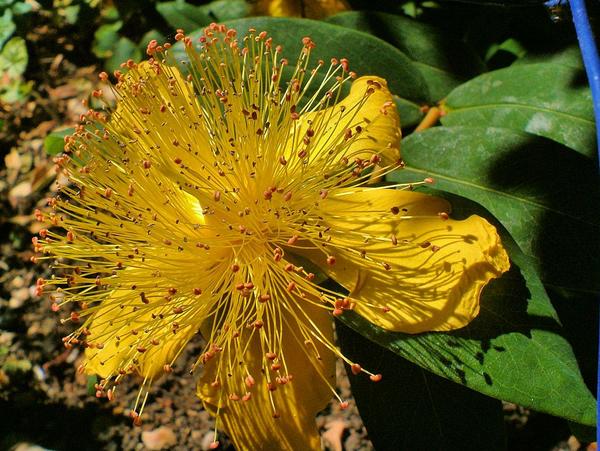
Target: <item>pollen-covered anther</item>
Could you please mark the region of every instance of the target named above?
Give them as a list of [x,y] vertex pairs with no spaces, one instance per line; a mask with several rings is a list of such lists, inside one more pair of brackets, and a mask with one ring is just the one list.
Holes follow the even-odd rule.
[[353,363],[350,367],[351,368],[351,372],[355,375],[357,375],[361,373],[363,371],[361,365],[357,363]]
[[201,294],[202,294],[202,289],[200,288],[194,288],[193,290],[193,294],[197,296]]
[[444,212],[439,212],[438,215],[442,220],[448,220],[449,218],[449,217],[448,213]]
[[163,371],[167,374],[169,374],[173,372],[173,369],[171,365],[169,364],[165,364],[163,367]]
[[435,183],[435,180],[433,178],[429,177],[428,177],[423,180],[425,184],[431,184]]
[[277,390],[277,386],[271,382],[268,382],[267,385],[267,390],[269,391],[273,391]]
[[390,208],[390,212],[394,215],[398,215],[400,211],[400,208],[396,206],[394,206]]
[[288,284],[287,288],[286,286],[287,291],[291,293],[292,292],[296,290],[296,283],[292,281],[291,280]]
[[385,306],[381,308],[381,309],[383,313],[387,313],[391,311],[391,309],[389,307]]
[[220,442],[218,441],[214,441],[210,443],[209,448],[209,449],[213,450],[218,448],[220,446]]
[[348,401],[341,401],[339,405],[340,409],[345,410],[349,407],[349,405]]
[[261,329],[263,327],[264,323],[262,320],[257,320],[252,323],[252,327],[253,327],[258,330],[259,329]]
[[240,269],[240,268],[239,264],[235,263],[231,265],[231,271],[235,273],[237,273]]
[[268,360],[273,361],[277,358],[277,355],[275,353],[271,352],[267,352],[266,354],[265,352],[265,356]]
[[281,369],[281,363],[277,362],[278,363],[273,363],[271,366],[271,370],[273,371],[277,371]]
[[245,384],[248,388],[252,388],[256,383],[254,378],[250,375],[249,375],[244,379]]
[[294,245],[297,241],[299,238],[299,236],[297,235],[293,235],[292,237],[288,239],[287,244],[290,245]]
[[382,375],[380,374],[375,374],[370,376],[370,380],[374,382],[378,382],[382,380]]
[[69,242],[73,242],[75,237],[73,232],[72,231],[68,231],[66,237],[67,241]]
[[264,303],[268,302],[271,298],[272,297],[268,294],[261,294],[258,299],[259,299],[259,302]]
[[327,257],[326,261],[329,266],[331,266],[335,265],[336,261],[336,259],[335,257],[330,255],[330,256]]

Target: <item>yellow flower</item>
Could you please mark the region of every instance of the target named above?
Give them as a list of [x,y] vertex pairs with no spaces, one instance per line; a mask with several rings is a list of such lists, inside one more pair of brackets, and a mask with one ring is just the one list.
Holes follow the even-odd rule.
[[294,16],[318,19],[344,11],[351,10],[346,0],[257,0],[254,6],[253,14],[258,15],[266,15],[278,17]]
[[[179,29],[175,39],[182,41],[188,56],[188,76],[183,75],[168,47],[149,43],[150,60],[139,65],[128,61],[128,74],[115,73],[117,106],[108,121],[103,114],[89,110],[58,161],[72,181],[50,202],[54,212],[37,216],[54,226],[34,240],[36,249],[55,261],[53,278],[38,284],[51,287],[54,311],[70,302],[79,307],[63,320],[82,323],[65,341],[67,348],[79,343],[86,348],[82,370],[100,375],[97,396],[115,397],[115,387],[126,374],[137,372],[143,377],[142,391],[133,410],[134,421],[140,423],[149,385],[164,372],[169,373],[186,343],[199,331],[208,343],[192,369],[202,365],[197,391],[206,408],[217,417],[216,428],[226,430],[239,450],[272,449],[320,449],[314,417],[335,394],[334,361],[337,356],[376,382],[381,378],[342,355],[334,343],[331,317],[351,309],[378,326],[401,332],[445,331],[465,326],[478,314],[480,292],[490,279],[498,276],[510,266],[495,229],[479,216],[460,221],[449,219],[446,201],[410,190],[429,180],[384,188],[367,186],[370,170],[379,165],[384,173],[401,168],[399,119],[385,80],[374,76],[356,78],[345,59],[311,65],[309,59],[314,43],[307,37],[295,66],[289,64],[265,33],[252,30],[242,40],[224,26],[213,25],[206,29],[198,47]],[[320,287],[313,268],[318,268],[348,290],[341,293]]]

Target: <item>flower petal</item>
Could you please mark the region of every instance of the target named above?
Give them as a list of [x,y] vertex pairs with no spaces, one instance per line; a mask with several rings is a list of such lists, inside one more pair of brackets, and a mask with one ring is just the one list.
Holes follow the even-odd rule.
[[[230,377],[220,377],[220,388],[211,387],[217,376],[217,358],[206,363],[203,374],[199,381],[197,393],[207,410],[218,416],[217,427],[226,430],[238,450],[321,450],[320,437],[315,421],[315,415],[326,406],[332,395],[332,390],[328,385],[335,385],[335,356],[317,341],[309,349],[296,334],[291,323],[282,324],[282,348],[285,353],[285,365],[294,379],[283,385],[272,382],[276,390],[268,391],[267,383],[277,375],[267,367],[259,336],[255,333],[250,338],[250,332],[245,332],[239,338],[246,348],[243,359],[247,364],[248,372],[254,377],[255,385],[251,387]],[[308,304],[302,307],[314,324],[331,342],[333,338],[331,318],[327,311]],[[226,349],[220,356],[227,364],[238,364],[238,359],[232,349],[229,356]],[[229,395],[234,394],[241,398],[246,392],[252,394],[248,401],[230,399]],[[315,347],[319,354],[320,360],[315,358]],[[274,412],[280,415],[274,419]]]
[[[369,159],[373,154],[377,154],[382,158],[383,164],[396,164],[400,157],[400,142],[401,136],[399,116],[391,94],[384,79],[374,76],[365,76],[357,79],[352,83],[349,95],[335,105],[321,110],[302,114],[293,132],[296,137],[304,138],[311,129],[311,145],[307,156],[311,162],[325,159],[329,162],[340,161],[345,158],[351,161],[356,158]],[[289,157],[298,147],[298,139],[290,140],[286,152]]]
[[345,0],[259,0],[255,3],[253,15],[268,15],[276,17],[299,16],[318,19],[343,11],[351,9]]
[[[173,332],[171,327],[172,319],[168,315],[163,319],[152,317],[166,312],[164,306],[151,308],[141,314],[134,304],[131,291],[123,290],[114,290],[102,303],[94,315],[88,328],[90,333],[88,339],[94,346],[86,349],[86,371],[91,374],[98,374],[102,379],[118,374],[119,370],[130,372],[134,370],[151,380],[163,372],[165,364],[170,364],[196,332],[190,325],[183,326]],[[150,343],[152,339],[158,340],[154,344]],[[145,350],[140,352],[140,347]]]
[[[493,278],[498,277],[509,268],[509,260],[494,227],[481,217],[473,216],[461,221],[446,219],[450,207],[444,200],[412,191],[364,188],[339,190],[322,202],[320,208],[325,227],[329,227],[327,234],[331,236],[323,250],[309,250],[301,252],[323,268],[331,277],[350,291],[350,295],[356,302],[355,311],[373,323],[385,329],[410,333],[453,330],[467,325],[479,313],[479,300],[482,289]],[[335,264],[327,265],[324,261],[328,255],[335,257]]]

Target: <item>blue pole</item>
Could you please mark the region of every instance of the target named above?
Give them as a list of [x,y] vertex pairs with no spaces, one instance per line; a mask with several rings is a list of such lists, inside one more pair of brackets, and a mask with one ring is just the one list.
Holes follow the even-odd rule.
[[[588,14],[586,8],[585,0],[569,0],[574,24],[588,80],[591,90],[596,124],[596,128],[599,162],[600,162],[600,122],[600,61],[597,48],[590,24]],[[600,331],[599,334],[599,349],[598,362],[597,385],[597,400],[600,399]],[[600,429],[597,424],[596,431],[596,440],[600,445]],[[597,403],[597,418],[600,418],[600,403]]]

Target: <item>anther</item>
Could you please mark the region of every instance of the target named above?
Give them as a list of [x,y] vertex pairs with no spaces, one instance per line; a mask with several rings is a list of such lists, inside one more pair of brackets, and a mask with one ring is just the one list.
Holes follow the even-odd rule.
[[240,267],[238,264],[235,263],[231,265],[231,271],[235,273],[239,271]]
[[370,380],[374,382],[378,382],[382,380],[382,375],[380,374],[375,374],[370,376]]
[[333,256],[328,256],[326,260],[327,264],[331,266],[335,265],[336,262],[336,258]]
[[287,243],[288,245],[292,245],[296,243],[299,237],[298,235],[293,235],[292,237],[288,239]]
[[440,212],[439,214],[438,212],[438,216],[443,220],[448,220],[449,218],[449,217],[448,213],[444,212]]
[[399,214],[400,210],[399,207],[395,206],[393,208],[392,206],[390,210],[391,212],[391,213],[395,215]]
[[355,375],[357,375],[361,373],[362,372],[362,368],[360,364],[355,363],[351,365],[351,372]]
[[263,303],[268,302],[271,298],[272,297],[268,294],[263,294],[259,296],[259,302]]
[[340,405],[340,409],[345,410],[349,407],[349,405],[348,401],[342,401],[344,402],[340,402],[339,407]]

